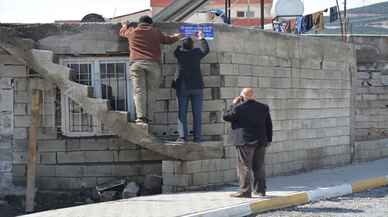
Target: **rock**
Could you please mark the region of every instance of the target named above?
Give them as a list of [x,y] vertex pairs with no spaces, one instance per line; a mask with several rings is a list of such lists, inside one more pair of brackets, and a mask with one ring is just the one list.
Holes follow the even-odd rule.
[[125,199],[138,196],[139,191],[140,189],[139,185],[134,182],[131,182],[127,184],[122,193],[122,198]]

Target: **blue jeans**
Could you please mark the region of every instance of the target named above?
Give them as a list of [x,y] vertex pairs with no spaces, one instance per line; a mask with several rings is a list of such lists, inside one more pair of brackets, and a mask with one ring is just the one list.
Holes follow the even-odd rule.
[[187,115],[187,113],[189,100],[191,100],[193,119],[193,130],[194,142],[201,142],[202,138],[202,116],[203,94],[203,90],[201,89],[191,90],[187,90],[183,88],[178,88],[177,91],[178,115],[178,129],[179,137],[187,141],[188,139]]

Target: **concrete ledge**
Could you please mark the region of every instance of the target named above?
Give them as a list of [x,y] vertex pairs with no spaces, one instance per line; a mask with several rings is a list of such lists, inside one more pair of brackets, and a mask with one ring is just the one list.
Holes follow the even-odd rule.
[[318,188],[314,190],[304,192],[294,193],[284,196],[274,196],[268,199],[264,199],[257,201],[248,202],[235,206],[221,208],[184,216],[191,217],[227,217],[246,216],[261,213],[267,211],[300,205],[321,200],[340,196],[363,191],[388,185],[388,175],[386,176],[378,177],[369,179],[356,181],[349,184],[345,184],[324,188]]

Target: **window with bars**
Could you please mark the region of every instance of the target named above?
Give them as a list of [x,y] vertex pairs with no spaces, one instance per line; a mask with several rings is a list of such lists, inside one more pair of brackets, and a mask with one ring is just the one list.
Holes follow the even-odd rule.
[[[68,66],[71,70],[70,76],[72,81],[85,85],[92,86],[94,91],[94,95],[98,98],[107,99],[112,110],[123,111],[128,111],[129,115],[133,116],[133,108],[131,83],[128,79],[128,67],[129,67],[127,58],[99,58],[76,58],[62,59],[61,64]],[[69,97],[62,94],[61,98],[62,104],[62,132],[67,136],[71,136],[75,137],[86,136],[109,135],[113,134],[100,123],[91,115]]]

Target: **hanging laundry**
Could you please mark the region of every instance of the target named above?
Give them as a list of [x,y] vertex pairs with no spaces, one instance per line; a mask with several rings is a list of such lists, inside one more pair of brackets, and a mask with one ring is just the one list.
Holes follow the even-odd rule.
[[304,20],[303,22],[304,17],[302,16],[298,16],[296,19],[295,28],[296,26],[295,31],[295,33],[298,34],[302,34],[303,32],[303,28]]
[[313,15],[313,22],[314,28],[316,32],[319,32],[324,30],[324,22],[323,11],[315,13]]
[[330,21],[331,23],[337,20],[338,20],[339,16],[338,9],[335,5],[334,7],[331,7],[330,10]]
[[302,33],[310,31],[313,27],[314,26],[313,21],[313,17],[310,13],[309,15],[304,16],[303,21],[303,31]]

